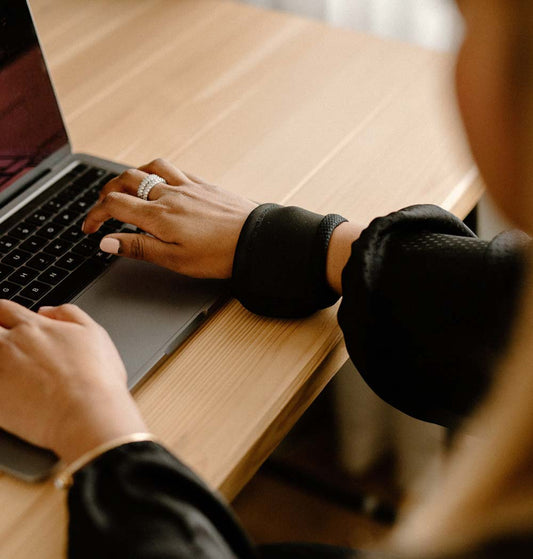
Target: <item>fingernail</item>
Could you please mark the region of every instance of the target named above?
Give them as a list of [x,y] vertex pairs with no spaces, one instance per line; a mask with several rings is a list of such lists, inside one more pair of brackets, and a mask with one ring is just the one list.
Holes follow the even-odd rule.
[[54,308],[55,307],[49,306],[43,306],[39,308],[38,311],[39,312],[43,311],[46,312]]
[[82,231],[85,231],[85,228],[86,220],[84,220],[81,226]]
[[100,249],[105,252],[113,254],[118,254],[120,249],[120,242],[117,238],[106,237],[101,240],[100,245]]

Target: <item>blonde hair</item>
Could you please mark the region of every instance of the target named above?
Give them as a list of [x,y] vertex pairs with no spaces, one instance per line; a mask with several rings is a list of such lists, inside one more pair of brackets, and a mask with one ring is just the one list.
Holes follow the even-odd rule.
[[509,65],[510,71],[509,79],[512,101],[515,107],[514,116],[516,123],[515,128],[519,137],[521,170],[520,181],[522,189],[520,193],[520,197],[528,213],[527,218],[529,222],[529,234],[533,233],[533,2],[529,0],[514,0],[509,7],[514,4],[512,24],[513,31]]
[[[500,365],[496,381],[486,401],[463,431],[451,456],[441,483],[419,506],[408,512],[398,525],[390,541],[390,547],[413,556],[465,550],[498,535],[522,531],[533,532],[533,249],[529,261],[521,308],[509,353]],[[529,0],[512,0],[507,4],[512,13],[512,44],[509,54],[509,90],[519,136],[521,174],[518,191],[526,213],[529,233],[533,232],[533,2]]]

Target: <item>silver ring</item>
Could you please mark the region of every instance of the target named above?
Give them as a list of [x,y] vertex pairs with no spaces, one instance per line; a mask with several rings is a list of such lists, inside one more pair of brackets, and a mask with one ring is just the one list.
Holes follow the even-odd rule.
[[165,180],[158,175],[154,174],[149,174],[142,180],[138,188],[136,196],[146,201],[148,200],[148,196],[153,187],[158,184],[162,183],[167,184]]

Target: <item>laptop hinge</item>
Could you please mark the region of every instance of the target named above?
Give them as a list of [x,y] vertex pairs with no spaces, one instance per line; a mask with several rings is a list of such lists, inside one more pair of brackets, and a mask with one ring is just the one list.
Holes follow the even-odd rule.
[[0,212],[0,223],[2,223],[32,200],[68,171],[69,166],[74,164],[71,153],[68,153],[60,159],[56,157],[52,160],[47,161],[48,165],[43,165],[41,169],[35,170],[30,179],[18,187],[8,199],[2,202],[2,208]]
[[45,169],[44,169],[35,176],[29,181],[23,185],[21,189],[25,190],[29,188],[46,176],[47,174],[51,173],[52,169],[51,168],[47,168]]

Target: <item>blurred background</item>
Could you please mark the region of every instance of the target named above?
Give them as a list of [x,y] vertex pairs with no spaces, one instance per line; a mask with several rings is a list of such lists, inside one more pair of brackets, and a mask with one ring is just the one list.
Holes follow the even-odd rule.
[[[377,398],[366,385],[349,361],[233,504],[242,520],[257,542],[286,541],[313,541],[364,548],[373,544],[391,528],[397,509],[405,499],[412,499],[438,476],[446,453],[448,434],[444,429],[412,419],[395,410]],[[458,48],[463,32],[460,16],[452,0],[240,0],[260,7],[289,12],[321,20],[335,26],[416,44],[422,47],[453,52]],[[491,238],[507,226],[493,210],[490,200],[484,199],[478,209],[477,224],[480,237]]]
[[413,42],[426,47],[442,50],[454,49],[461,34],[460,20],[453,1],[447,0],[243,0],[248,3],[263,7],[297,13],[310,17],[322,19],[334,25],[377,34],[383,36]]

